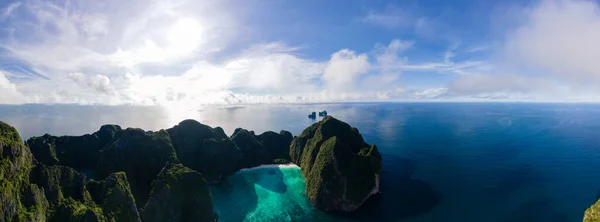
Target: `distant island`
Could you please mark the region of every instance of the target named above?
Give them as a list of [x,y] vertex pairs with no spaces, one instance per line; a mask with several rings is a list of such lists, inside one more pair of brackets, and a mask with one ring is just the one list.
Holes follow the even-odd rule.
[[[323,117],[328,116],[327,111],[324,110],[324,111],[319,112],[318,115],[319,117]],[[311,119],[316,119],[317,113],[315,112],[313,112],[307,116]]]
[[23,141],[14,127],[0,121],[0,221],[218,221],[218,215],[214,212],[212,198],[207,186],[219,183],[241,169],[268,164],[281,164],[294,163],[300,167],[306,179],[306,191],[309,201],[318,209],[325,211],[355,211],[370,197],[379,192],[381,169],[381,156],[376,146],[365,143],[357,129],[330,116],[326,116],[320,121],[308,127],[298,136],[294,137],[290,132],[283,130],[278,133],[270,131],[257,135],[252,131],[238,127],[230,137],[219,127],[213,128],[193,120],[185,120],[171,128],[154,132],[135,128],[122,129],[119,125],[104,125],[96,132],[79,136],[53,136],[48,134]]

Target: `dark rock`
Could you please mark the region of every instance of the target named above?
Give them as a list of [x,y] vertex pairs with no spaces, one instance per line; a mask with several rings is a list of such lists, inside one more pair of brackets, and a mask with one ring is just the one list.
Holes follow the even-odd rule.
[[308,114],[308,118],[315,119],[316,117],[316,112],[312,112],[309,116]]
[[123,129],[118,125],[103,125],[98,131],[92,134],[93,135],[99,138],[100,142],[100,146],[103,147],[111,143],[114,139],[117,133]]
[[111,173],[123,171],[128,175],[129,184],[138,206],[143,206],[147,199],[151,189],[152,182],[156,176],[167,162],[179,162],[167,131],[163,130],[151,133],[138,129],[129,128],[118,132],[115,136],[113,143],[102,150],[98,161],[98,165],[96,169],[96,175],[101,178],[108,177]]
[[163,221],[217,221],[217,217],[213,210],[212,198],[209,192],[207,183],[201,174],[180,164],[176,164],[168,163],[161,171],[154,182],[150,197],[142,212],[142,218],[144,222]]
[[[287,131],[283,130],[278,134],[272,131],[268,131],[256,137],[259,142],[264,146],[267,152],[268,158],[273,161],[269,163],[276,163],[278,164],[287,160],[286,163],[290,163],[289,149],[291,142],[293,138],[292,134]],[[275,161],[276,159],[280,159],[276,162]]]
[[328,115],[327,113],[328,112],[324,110],[324,111],[318,113],[318,114],[320,117],[324,117]]
[[381,157],[375,145],[371,146],[365,143],[357,129],[328,115],[322,120],[305,129],[299,137],[294,138],[290,147],[290,155],[293,162],[301,167],[306,179],[307,195],[310,201],[316,208],[328,211],[352,211],[357,209],[371,196],[378,193],[381,170]]
[[85,175],[78,172],[72,168],[69,167],[56,165],[56,166],[37,165],[30,173],[31,182],[39,186],[44,189],[45,195],[51,205],[54,206],[58,205],[63,198],[72,199],[76,201],[84,202],[91,201],[91,197],[85,187]]
[[85,188],[85,176],[72,168],[64,166],[53,166],[37,165],[30,173],[31,182],[44,191],[43,194],[36,193],[36,203],[40,203],[39,206],[43,206],[47,204],[41,198],[42,194],[47,201],[48,210],[46,214],[50,221],[103,221],[104,217],[101,209],[93,201],[89,193]]
[[27,140],[27,145],[30,147],[31,151],[37,160],[46,165],[63,165],[72,167],[79,170],[88,169],[92,169],[96,167],[98,158],[101,150],[112,142],[116,134],[121,131],[121,127],[117,125],[103,125],[99,130],[91,135],[87,134],[80,136],[53,136],[46,134],[40,137],[33,137]]
[[220,181],[227,176],[233,174],[238,168],[238,164],[242,159],[242,154],[236,145],[227,137],[222,128],[218,127],[214,128],[204,125],[194,120],[185,120],[172,128],[168,129],[172,142],[176,150],[178,158],[184,165],[199,172],[212,184]]
[[203,148],[199,158],[190,166],[195,166],[202,175],[206,175],[205,177],[209,184],[214,184],[219,182],[228,176],[234,174],[238,169],[238,165],[243,159],[241,152],[233,141],[229,139],[208,139],[203,142]]
[[248,168],[258,166],[267,163],[271,163],[272,159],[269,159],[268,155],[267,150],[257,139],[253,131],[249,131],[241,128],[237,128],[231,138],[231,139],[237,146],[241,151],[243,159],[240,164],[238,168]]
[[106,215],[107,219],[111,221],[140,221],[140,217],[135,202],[135,200],[131,192],[129,184],[125,172],[118,172],[110,175],[108,177],[105,181],[93,181],[87,186],[93,198],[99,206],[101,206],[103,214]]

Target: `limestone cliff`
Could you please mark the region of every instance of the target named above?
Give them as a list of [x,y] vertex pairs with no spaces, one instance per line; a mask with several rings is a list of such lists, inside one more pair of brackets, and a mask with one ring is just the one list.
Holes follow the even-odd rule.
[[176,164],[168,163],[161,171],[154,182],[150,197],[142,213],[143,220],[147,222],[160,221],[196,221],[200,222],[204,221],[209,222],[216,221],[217,217],[213,210],[212,199],[206,182],[202,175],[195,171],[180,164]]
[[379,183],[381,171],[381,157],[375,145],[370,146],[366,144],[357,129],[328,115],[322,120],[305,129],[300,136],[293,139],[290,148],[290,156],[293,162],[301,168],[306,178],[306,192],[310,201],[316,208],[328,211],[353,211],[359,207],[371,196],[379,191]]

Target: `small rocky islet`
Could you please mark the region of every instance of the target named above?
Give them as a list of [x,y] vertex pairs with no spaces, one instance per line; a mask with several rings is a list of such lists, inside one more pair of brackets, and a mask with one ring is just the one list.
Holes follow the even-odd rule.
[[208,186],[219,183],[241,169],[267,164],[294,163],[300,167],[305,177],[307,198],[316,208],[325,211],[352,211],[357,209],[371,196],[379,192],[379,182],[381,171],[381,157],[376,146],[366,144],[357,129],[330,116],[326,117],[305,129],[300,136],[293,137],[290,132],[283,130],[278,133],[270,131],[257,135],[252,131],[239,128],[229,138],[220,127],[213,128],[193,120],[185,120],[171,128],[154,132],[133,128],[122,129],[119,125],[103,125],[97,132],[80,136],[53,136],[48,134],[23,141],[14,127],[0,121],[0,221],[218,221]]

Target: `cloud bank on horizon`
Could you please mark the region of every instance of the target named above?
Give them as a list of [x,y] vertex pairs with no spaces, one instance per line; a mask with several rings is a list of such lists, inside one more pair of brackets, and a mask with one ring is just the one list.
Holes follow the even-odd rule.
[[45,103],[108,104],[176,104],[299,103],[345,101],[600,101],[600,45],[600,2],[593,0],[481,1],[469,0],[446,3],[432,0],[383,2],[361,1],[287,1],[233,0],[95,1],[91,0],[71,1],[16,0],[0,3],[0,104]]

